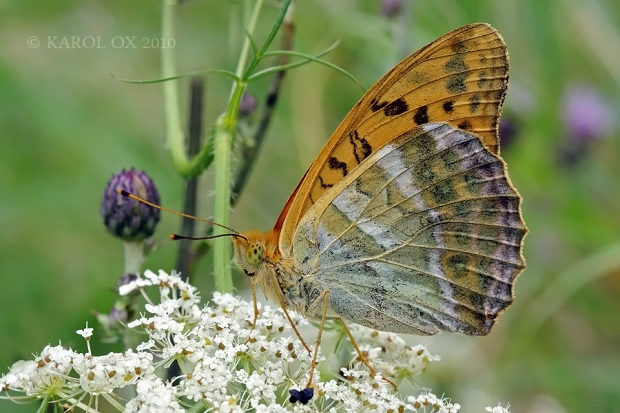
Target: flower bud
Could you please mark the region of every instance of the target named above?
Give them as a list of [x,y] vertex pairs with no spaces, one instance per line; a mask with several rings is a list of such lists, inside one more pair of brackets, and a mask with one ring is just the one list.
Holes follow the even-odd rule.
[[112,234],[126,241],[140,241],[152,236],[160,217],[160,210],[120,195],[117,190],[122,189],[156,204],[160,204],[160,198],[157,189],[149,176],[132,168],[128,171],[123,170],[111,178],[104,191],[100,212],[107,230]]

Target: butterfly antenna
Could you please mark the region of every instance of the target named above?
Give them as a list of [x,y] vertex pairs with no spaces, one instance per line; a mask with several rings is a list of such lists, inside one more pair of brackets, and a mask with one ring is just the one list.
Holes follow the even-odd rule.
[[247,241],[247,238],[237,233],[228,233],[226,234],[220,234],[211,236],[199,237],[192,237],[184,236],[176,234],[171,234],[170,237],[173,240],[180,240],[184,239],[191,240],[207,240],[221,237],[225,237],[228,236],[241,238]]
[[137,201],[158,209],[174,214],[206,223],[223,228],[232,232],[227,234],[222,234],[206,237],[187,237],[175,234],[171,234],[171,239],[176,240],[182,239],[199,240],[211,239],[226,236],[240,237],[245,239],[245,237],[241,236],[238,232],[228,227],[209,220],[180,212],[155,204],[133,194],[121,189],[118,189],[118,193],[123,196]]

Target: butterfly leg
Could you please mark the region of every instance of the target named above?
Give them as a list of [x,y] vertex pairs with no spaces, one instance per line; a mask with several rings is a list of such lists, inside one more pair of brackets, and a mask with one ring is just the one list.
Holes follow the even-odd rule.
[[320,346],[322,337],[322,333],[324,329],[324,325],[327,317],[329,302],[329,290],[324,290],[317,298],[312,305],[312,306],[319,302],[320,300],[324,300],[323,309],[321,320],[319,328],[313,356],[312,361],[309,380],[306,388],[310,387],[312,383],[314,374],[316,367],[318,354],[318,350]]
[[[355,339],[342,318],[339,318],[339,320],[343,326],[346,333],[348,337],[358,354],[360,360],[370,371],[373,376],[379,373],[371,366],[366,357],[362,351],[359,347]],[[398,388],[395,383],[383,376],[381,376],[383,380],[387,381],[389,383],[396,389]]]
[[[296,327],[287,310],[285,306],[282,298],[278,295],[278,300],[281,307],[290,324],[297,336],[300,340],[305,349],[310,353],[310,349]],[[252,331],[256,326],[257,321],[259,313],[257,301],[256,289],[256,285],[252,280],[251,284],[252,298],[253,298],[254,316],[251,326]]]
[[253,303],[254,315],[253,321],[251,327],[251,331],[252,329],[253,331],[256,326],[257,321],[259,313],[258,309],[257,300],[256,290],[256,286],[252,279],[250,280]]

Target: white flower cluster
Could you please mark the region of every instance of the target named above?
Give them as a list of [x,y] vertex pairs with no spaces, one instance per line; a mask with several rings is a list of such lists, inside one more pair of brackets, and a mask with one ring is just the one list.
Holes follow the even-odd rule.
[[[134,385],[142,379],[154,376],[153,356],[149,353],[136,353],[130,350],[124,353],[112,353],[102,356],[93,356],[89,354],[82,354],[70,349],[65,349],[60,345],[52,347],[48,345],[43,350],[40,355],[33,360],[19,361],[14,364],[8,373],[0,378],[0,388],[6,392],[10,391],[21,392],[28,398],[36,398],[46,402],[66,400],[88,412],[88,407],[82,404],[82,399],[88,395],[95,397],[101,395],[107,398],[115,390],[130,385]],[[21,400],[25,397],[7,396],[11,399]],[[114,404],[114,399],[108,399]]]
[[[353,361],[344,368],[334,366],[320,369],[325,377],[315,374],[312,386],[313,397],[309,400],[299,399],[299,403],[290,403],[296,398],[288,395],[305,389],[310,376],[312,357],[294,333],[282,310],[264,306],[254,326],[254,304],[228,294],[215,293],[210,306],[200,307],[200,299],[196,289],[173,274],[147,272],[144,278],[139,278],[123,288],[124,295],[137,289],[147,298],[146,313],[128,326],[144,330],[149,337],[133,351],[97,356],[82,354],[60,346],[48,347],[33,361],[22,361],[14,364],[9,373],[0,378],[0,388],[8,395],[3,398],[19,399],[16,393],[47,402],[65,403],[87,412],[97,412],[98,397],[102,397],[119,410],[130,413],[174,413],[187,411],[247,412],[313,411],[326,412],[402,412],[407,411],[453,413],[461,407],[426,391],[416,396],[399,395],[381,375],[398,382],[421,373],[429,362],[437,359],[422,346],[408,346],[399,336],[352,325],[350,329],[378,374],[372,372],[353,354]],[[165,382],[154,373],[157,367],[170,365],[175,360],[181,368],[181,376]],[[134,397],[123,405],[114,391],[130,384],[135,390]],[[160,299],[158,304],[151,302],[143,289],[151,285],[159,286]],[[291,312],[292,321],[298,326],[307,321]],[[319,351],[319,361],[324,360]]]
[[441,357],[431,355],[424,345],[409,346],[403,338],[396,334],[392,333],[376,331],[359,325],[352,324],[349,328],[360,345],[360,349],[368,354],[368,358],[373,360],[372,366],[386,377],[393,377],[398,379],[409,378],[422,373],[425,369],[427,364],[432,361],[439,361]]

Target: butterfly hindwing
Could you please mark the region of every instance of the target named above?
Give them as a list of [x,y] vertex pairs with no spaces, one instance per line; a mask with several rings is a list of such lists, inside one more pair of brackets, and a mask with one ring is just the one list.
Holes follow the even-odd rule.
[[293,255],[301,272],[316,280],[317,286],[330,291],[330,309],[334,314],[380,330],[419,334],[434,334],[440,331],[454,331],[472,335],[487,334],[496,318],[513,300],[512,283],[525,266],[520,245],[527,230],[520,216],[520,197],[509,180],[503,160],[487,149],[478,136],[458,129],[446,123],[430,123],[397,136],[374,152],[358,167],[328,190],[308,211],[299,223],[293,245]]
[[331,137],[287,203],[276,224],[275,231],[281,231],[280,247],[281,251],[289,251],[295,229],[299,221],[316,201],[376,150],[392,139],[417,127],[432,122],[448,122],[455,127],[476,133],[486,149],[495,154],[499,153],[497,126],[507,86],[508,74],[508,57],[505,45],[499,33],[488,24],[478,23],[459,28],[445,35],[406,58],[375,83],[354,107]]

